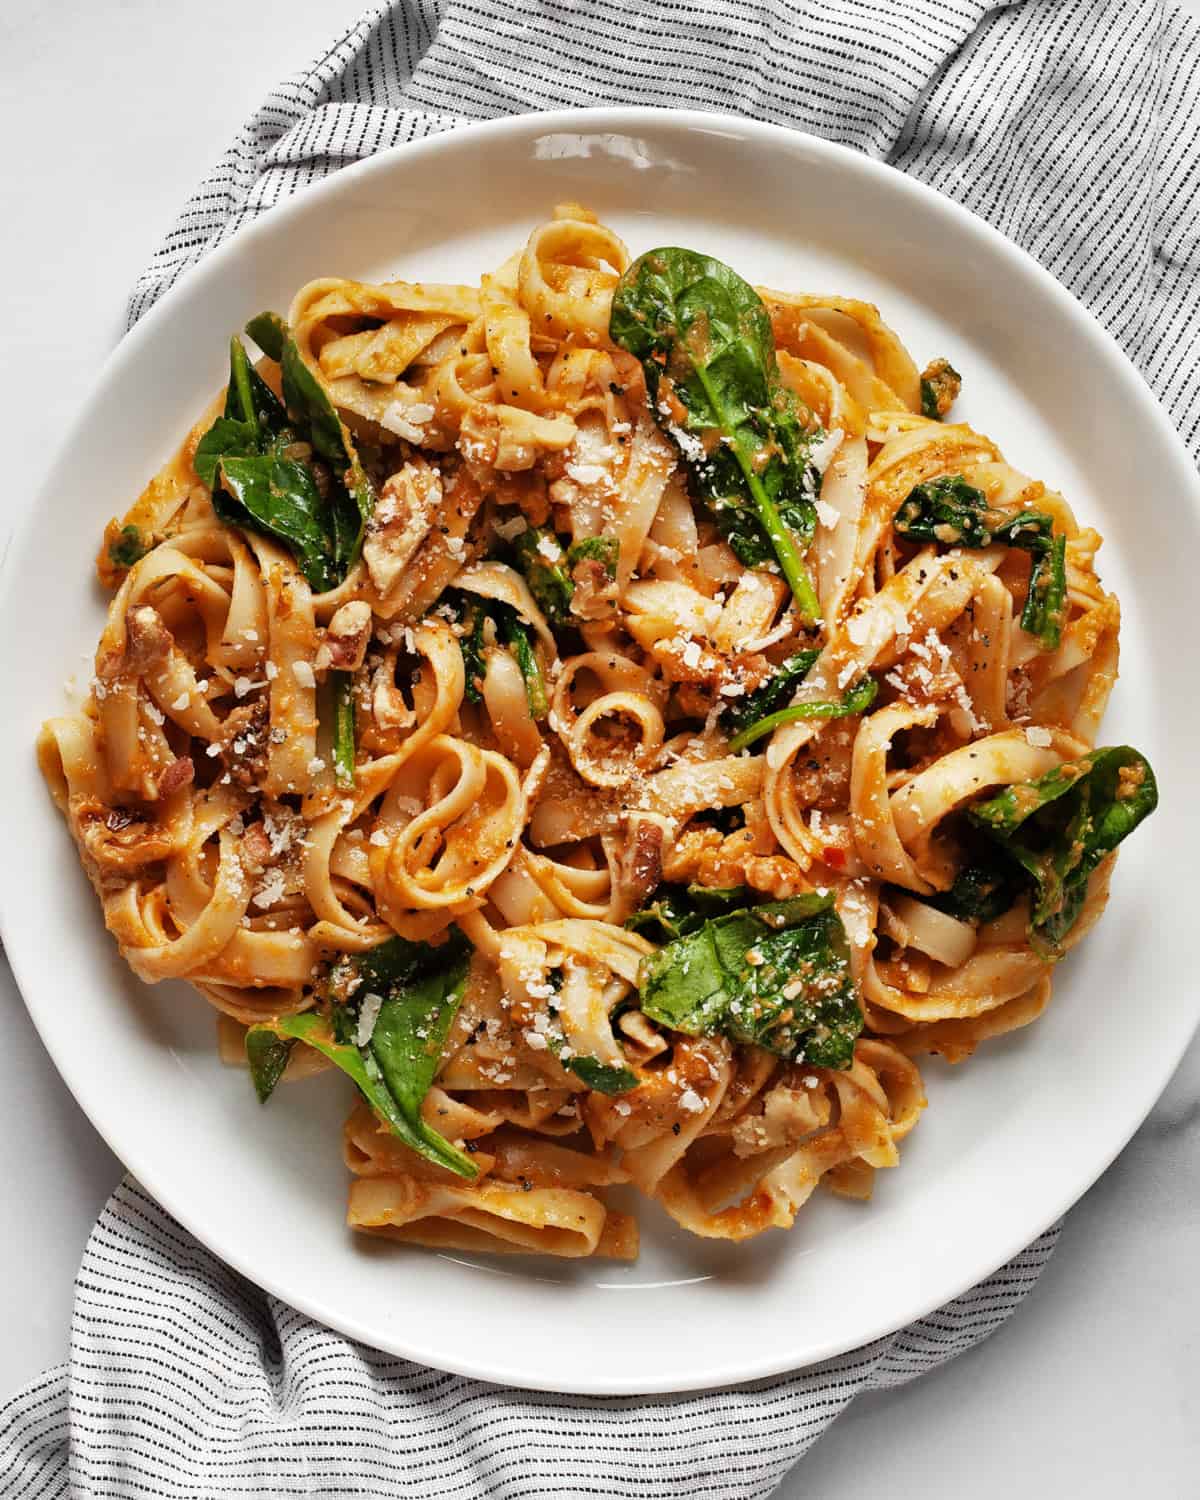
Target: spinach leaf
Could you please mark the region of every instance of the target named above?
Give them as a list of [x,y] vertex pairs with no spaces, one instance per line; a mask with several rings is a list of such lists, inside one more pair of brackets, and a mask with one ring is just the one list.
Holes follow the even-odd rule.
[[514,548],[517,567],[523,573],[536,601],[550,625],[567,622],[574,590],[568,564],[568,554],[552,531],[538,527],[528,527],[515,539]]
[[252,456],[261,453],[280,425],[270,420],[275,414],[271,408],[264,406],[262,419],[256,405],[250,376],[252,368],[241,340],[235,336],[230,340],[230,370],[223,413],[200,439],[193,458],[193,468],[209,489],[215,489],[220,460],[224,456]]
[[840,701],[820,700],[791,705],[778,710],[749,725],[729,740],[729,750],[740,751],[781,726],[788,723],[819,718],[840,718],[865,712],[873,703],[878,691],[878,682],[867,673],[847,690]]
[[[375,506],[374,488],[359,459],[352,441],[318,377],[308,368],[281,320],[272,314],[260,314],[246,330],[281,367],[284,398],[282,403],[251,365],[241,340],[234,336],[230,348],[230,373],[224,411],[200,440],[193,461],[197,473],[213,492],[214,508],[224,523],[256,528],[284,542],[295,555],[311,586],[321,592],[341,581],[360,554],[366,522]],[[305,441],[330,470],[322,488],[310,463],[294,454],[293,444]]]
[[1126,746],[1099,748],[1072,762],[1067,762],[1035,780],[1011,786],[970,808],[968,818],[1026,871],[1033,888],[1029,935],[1035,950],[1052,959],[1061,956],[1064,940],[1081,912],[1092,871],[1157,807],[1157,785],[1150,765],[1138,751]]
[[842,922],[833,909],[833,895],[812,894],[711,918],[698,929],[670,943],[643,961],[639,986],[644,1014],[675,1030],[694,1035],[720,1033],[737,1042],[759,1046],[788,1059],[838,1069],[849,1067],[863,1018],[849,964],[849,948]]
[[524,680],[529,710],[535,720],[544,718],[548,711],[548,702],[541,671],[537,661],[528,629],[511,607],[499,604],[495,608],[498,612],[497,617],[503,639],[514,655]]
[[355,782],[356,747],[355,704],[353,689],[353,674],[343,671],[336,671],[331,674],[334,700],[333,758],[337,783],[343,787],[353,787]]
[[815,507],[821,476],[808,460],[815,434],[803,429],[795,400],[780,380],[769,316],[756,291],[723,263],[688,249],[664,247],[640,256],[625,272],[614,293],[609,332],[614,342],[640,359],[655,418],[673,440],[703,501],[711,508],[734,551],[747,566],[756,567],[774,557],[790,585],[803,619],[818,622],[821,608],[803,557],[815,529]]
[[680,887],[662,887],[650,905],[639,910],[627,918],[624,925],[628,929],[657,942],[669,942],[697,929],[706,920],[694,907]]
[[138,525],[126,524],[121,529],[118,537],[109,544],[108,551],[109,560],[117,567],[132,568],[150,549],[149,541],[144,539]]
[[745,905],[749,895],[745,886],[718,888],[690,884],[685,887],[674,885],[661,885],[653,903],[630,916],[624,924],[627,929],[637,932],[653,941],[668,942],[697,930],[708,917],[722,914]]
[[998,849],[993,849],[991,860],[981,853],[978,862],[970,863],[959,872],[949,890],[922,898],[927,904],[950,916],[979,925],[991,922],[1010,909],[1027,884],[1024,872]]
[[276,432],[287,423],[284,406],[271,388],[255,369],[240,338],[235,335],[230,340],[230,380],[227,388],[224,418],[256,424],[261,430]]
[[513,542],[515,565],[524,575],[537,603],[551,625],[560,625],[569,622],[575,586],[572,571],[579,561],[592,560],[600,562],[609,579],[616,578],[620,544],[616,537],[602,536],[583,538],[564,547],[560,539],[548,528],[528,527]]
[[1059,644],[1066,615],[1067,586],[1065,560],[1066,537],[1061,535],[1051,537],[1047,550],[1037,552],[1022,541],[1013,542],[1035,552],[1027,597],[1020,619],[1021,628],[1040,639],[1045,649],[1052,649]]
[[248,402],[260,431],[281,432],[287,425],[287,415],[284,405],[250,362],[240,338],[231,341],[232,366],[239,384],[237,410],[231,409],[228,393],[225,416],[232,419],[246,411]]
[[336,575],[341,579],[357,560],[361,550],[367,522],[375,506],[374,486],[362,465],[346,427],[338,415],[322,383],[304,361],[294,340],[289,337],[284,342],[280,361],[284,396],[288,410],[307,432],[314,449],[331,466],[335,480],[329,498],[332,551]]
[[695,883],[689,883],[685,889],[685,895],[696,911],[706,917],[722,915],[743,907],[748,898],[748,888],[743,885],[728,887],[710,887]]
[[446,597],[459,623],[467,626],[466,632],[458,637],[465,678],[464,695],[468,701],[477,704],[482,702],[482,683],[485,673],[483,653],[486,645],[485,632],[488,615],[477,597],[457,591],[450,591]]
[[451,927],[445,941],[436,945],[395,936],[373,947],[339,959],[330,970],[330,994],[344,1006],[358,994],[373,991],[382,993],[392,986],[409,984],[430,974],[455,967],[471,954],[471,945],[459,928]]
[[580,561],[593,560],[601,563],[609,579],[616,579],[619,557],[619,539],[613,536],[595,536],[581,539],[571,544],[567,551],[568,566],[572,568]]
[[250,457],[260,455],[287,427],[287,416],[283,406],[270,388],[253,367],[240,339],[234,335],[230,342],[230,372],[223,412],[199,441],[193,460],[196,473],[210,489],[216,489],[220,460],[226,456]]
[[319,593],[331,588],[337,580],[329,553],[326,508],[309,466],[301,461],[283,458],[269,452],[254,456],[224,455],[219,462],[219,488],[213,490],[214,508],[221,519],[232,524],[249,525],[287,543],[311,587]]
[[[330,1017],[314,1012],[282,1018],[251,1028],[247,1035],[248,1057],[253,1047],[266,1059],[271,1039],[295,1039],[314,1047],[350,1077],[382,1119],[405,1145],[425,1158],[467,1179],[478,1174],[470,1158],[424,1122],[420,1107],[435,1076],[445,1040],[463,997],[470,959],[470,946],[459,933],[457,939],[438,948],[395,938],[367,952],[342,959],[331,974],[333,989],[349,980],[357,986],[349,1003],[332,1004]],[[355,1043],[357,999],[370,992],[383,997],[369,1041],[361,1047]]]
[[245,331],[266,355],[278,363],[282,361],[284,347],[288,337],[288,327],[279,315],[268,310],[257,315],[246,324]]
[[[548,1048],[564,1067],[574,1072],[589,1089],[608,1095],[618,1095],[639,1087],[640,1082],[636,1074],[623,1065],[605,1063],[595,1056],[577,1053],[567,1047],[557,1004],[551,1000],[548,1012],[550,1024],[542,1033]],[[555,992],[560,991],[562,986],[562,973],[553,968],[548,975],[548,983]]]
[[265,1102],[269,1098],[284,1072],[292,1049],[295,1044],[293,1040],[281,1038],[271,1031],[260,1028],[252,1028],[246,1032],[245,1049],[253,1084],[260,1102]]
[[610,1096],[623,1094],[639,1086],[639,1079],[629,1068],[604,1064],[591,1056],[574,1056],[566,1061],[566,1066],[572,1070],[590,1090]]
[[193,459],[193,466],[200,479],[213,491],[215,504],[218,492],[218,474],[222,459],[227,456],[254,457],[261,454],[262,440],[256,424],[227,416],[217,418],[198,443]]
[[383,1083],[418,1144],[408,1136],[401,1137],[421,1155],[466,1177],[477,1175],[471,1160],[424,1121],[420,1108],[437,1071],[442,1049],[459,1007],[465,987],[469,960],[464,957],[448,970],[390,990],[379,1011],[367,1050],[378,1069]]
[[961,391],[962,377],[944,357],[932,361],[921,374],[920,385],[922,415],[931,420],[943,420]]
[[637,1075],[623,1065],[606,1064],[593,1056],[571,1052],[569,1056],[564,1056],[565,1040],[560,1028],[557,1009],[551,1005],[550,1014],[554,1027],[543,1034],[550,1050],[563,1066],[575,1073],[590,1090],[611,1096],[619,1095],[641,1086]]
[[898,510],[893,523],[897,533],[910,540],[982,549],[994,542],[1028,551],[1033,559],[1027,599],[1021,615],[1021,628],[1038,637],[1045,649],[1054,649],[1060,643],[1066,604],[1065,537],[1053,535],[1053,518],[1045,513],[1022,510],[1010,515],[990,508],[982,491],[970,485],[962,475],[948,475],[915,486]]
[[784,705],[786,700],[805,677],[821,653],[818,649],[806,649],[784,660],[769,679],[751,693],[729,703],[721,710],[720,721],[727,734],[736,734]]
[[313,589],[323,591],[336,581],[330,556],[328,509],[308,464],[289,455],[298,435],[288,424],[284,407],[252,368],[241,340],[235,336],[230,344],[230,372],[224,412],[201,438],[192,462],[197,473],[212,491],[214,510],[224,523],[257,529],[287,543]]
[[[406,1089],[402,1100],[392,1092],[373,1047],[362,1048],[335,1039],[327,1019],[318,1013],[308,1012],[301,1015],[285,1017],[251,1028],[247,1038],[262,1032],[301,1041],[318,1050],[353,1081],[375,1111],[403,1143],[423,1157],[467,1179],[479,1175],[470,1158],[428,1126],[419,1115],[419,1099],[415,1113],[411,1106],[416,1087]],[[381,1008],[377,1029],[384,1013]],[[431,1066],[436,1071],[436,1057]]]

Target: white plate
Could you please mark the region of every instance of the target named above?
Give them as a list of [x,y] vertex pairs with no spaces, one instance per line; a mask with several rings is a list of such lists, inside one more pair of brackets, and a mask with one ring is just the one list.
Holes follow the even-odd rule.
[[[970,214],[890,169],[821,140],[728,117],[620,109],[518,117],[400,148],[348,169],[276,209],[211,256],[154,309],[113,355],[6,557],[0,616],[5,836],[0,898],[6,947],[34,1021],[65,1080],[112,1149],[178,1219],[240,1272],[317,1319],[396,1354],[487,1379],[565,1391],[615,1393],[683,1390],[771,1375],[854,1347],[931,1310],[997,1268],[1069,1207],[1119,1151],[1151,1106],[1185,1047],[1200,1008],[1192,958],[1198,715],[1187,659],[1197,631],[1190,561],[1200,554],[1200,483],[1168,422],[1117,347],[1045,272]],[[1065,491],[1081,519],[1103,531],[1102,577],[1124,599],[1123,672],[1103,737],[1145,749],[1159,774],[1164,809],[1123,850],[1107,917],[1061,971],[1051,1011],[1034,1027],[984,1047],[963,1069],[926,1068],[930,1109],[868,1206],[817,1196],[790,1234],[771,1233],[744,1247],[707,1243],[679,1233],[655,1210],[642,1210],[644,1252],[636,1266],[471,1260],[356,1240],[346,1231],[339,1129],[348,1098],[337,1076],[285,1090],[261,1110],[244,1075],[216,1062],[212,1012],[182,984],[141,988],[120,961],[35,767],[31,744],[41,718],[64,709],[63,678],[86,680],[104,605],[89,575],[103,522],[124,510],[224,379],[226,336],[262,307],[284,308],[300,283],[319,275],[477,281],[563,199],[583,200],[640,250],[672,241],[713,252],[756,281],[871,298],[922,362],[944,353],[966,376],[961,415],[997,440],[1014,464]]]

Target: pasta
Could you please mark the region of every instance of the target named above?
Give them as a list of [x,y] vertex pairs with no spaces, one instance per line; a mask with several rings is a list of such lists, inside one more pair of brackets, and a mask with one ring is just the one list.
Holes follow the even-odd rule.
[[298,290],[285,320],[265,313],[247,327],[262,357],[233,340],[229,386],[102,544],[97,572],[112,596],[85,705],[42,726],[37,755],[120,950],[140,979],[187,978],[217,1011],[221,1056],[248,1065],[258,1094],[335,1066],[358,1088],[344,1134],[351,1227],[406,1243],[461,1251],[634,1258],[637,1222],[606,1203],[606,1189],[629,1184],[693,1234],[736,1241],[791,1224],[815,1188],[864,1200],[925,1107],[919,1058],[966,1059],[983,1040],[1031,1023],[1048,1004],[1054,968],[1104,909],[1117,845],[1156,805],[1153,772],[1135,749],[1094,745],[1117,671],[1120,610],[1094,571],[1100,536],[966,424],[947,420],[960,380],[944,359],[919,369],[874,307],[849,298],[753,290],[719,261],[671,247],[639,257],[580,205],[566,204],[478,287],[320,279]]

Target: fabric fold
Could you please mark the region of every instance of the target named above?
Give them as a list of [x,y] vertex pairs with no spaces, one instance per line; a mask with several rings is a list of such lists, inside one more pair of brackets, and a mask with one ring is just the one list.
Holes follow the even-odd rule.
[[207,1252],[131,1179],[108,1202],[88,1242],[76,1286],[69,1361],[26,1387],[0,1415],[0,1493],[16,1497],[71,1496],[242,1497],[365,1495],[388,1497],[591,1500],[598,1495],[676,1500],[765,1496],[860,1391],[899,1385],[945,1362],[994,1331],[1033,1288],[1058,1239],[1056,1226],[983,1284],[899,1333],[806,1370],[729,1389],[650,1398],[566,1396],[502,1387],[433,1370],[344,1339],[255,1287]]

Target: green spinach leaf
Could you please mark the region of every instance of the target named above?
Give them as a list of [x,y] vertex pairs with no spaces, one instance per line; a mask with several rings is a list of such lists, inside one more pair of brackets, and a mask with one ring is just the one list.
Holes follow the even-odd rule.
[[[199,441],[193,463],[197,473],[212,491],[216,513],[225,523],[255,528],[284,542],[295,555],[312,588],[321,592],[341,581],[360,554],[366,522],[375,506],[374,489],[346,429],[318,377],[308,368],[281,320],[272,314],[261,314],[246,329],[281,366],[284,402],[280,401],[250,363],[241,339],[234,337],[230,347],[230,373],[224,411]],[[294,449],[302,442],[328,467],[321,484],[311,463]]]
[[260,1102],[266,1102],[282,1076],[295,1041],[279,1037],[272,1031],[260,1028],[251,1028],[246,1032],[245,1049],[253,1084]]
[[878,691],[878,682],[868,673],[848,689],[839,701],[823,700],[799,703],[782,708],[752,723],[729,740],[729,750],[739,751],[774,731],[778,727],[789,723],[820,718],[839,718],[864,713],[874,701]]
[[893,524],[896,532],[910,540],[981,549],[995,542],[1030,552],[1032,563],[1029,590],[1020,623],[1027,632],[1036,636],[1047,650],[1056,648],[1060,642],[1066,607],[1065,536],[1053,534],[1053,517],[1032,510],[1007,514],[990,508],[982,491],[970,485],[962,475],[948,475],[915,486],[898,510]]
[[321,593],[337,582],[327,544],[326,508],[309,466],[301,461],[283,458],[269,452],[254,456],[224,455],[219,462],[219,487],[213,491],[214,508],[221,519],[233,524],[250,525],[288,544],[312,589]]
[[580,561],[599,561],[609,579],[615,579],[619,558],[619,540],[614,536],[599,536],[584,538],[565,546],[557,536],[547,528],[528,527],[514,540],[513,549],[516,566],[524,575],[537,603],[551,626],[569,623],[575,590],[573,570]]
[[143,537],[139,527],[133,524],[125,524],[121,529],[118,537],[110,543],[108,550],[109,559],[116,567],[131,568],[150,550],[150,542]]
[[669,942],[697,929],[706,920],[693,906],[681,887],[662,887],[652,903],[629,916],[624,924],[626,928],[656,942]]
[[255,316],[247,323],[245,331],[266,355],[277,363],[282,361],[284,347],[289,336],[287,325],[279,315],[269,311],[265,311]]
[[1098,865],[1158,806],[1157,784],[1147,759],[1129,746],[1099,748],[1075,761],[1061,765],[1033,781],[1013,785],[970,808],[968,818],[1026,871],[1032,886],[1030,940],[1037,951],[1052,959],[1061,956],[1065,939],[1082,910],[1089,878]]
[[619,540],[614,536],[603,535],[583,538],[571,544],[567,550],[568,567],[573,569],[579,561],[596,561],[601,563],[609,580],[616,579],[619,559]]
[[722,1033],[736,1042],[760,1046],[788,1059],[841,1070],[850,1066],[863,1018],[849,964],[849,948],[843,924],[833,909],[833,896],[815,894],[767,904],[711,919],[643,961],[639,984],[642,1011],[653,1020],[689,1035]]
[[[421,1116],[421,1105],[436,1074],[441,1052],[464,993],[470,958],[470,947],[459,933],[456,940],[438,948],[397,938],[339,962],[331,976],[333,990],[349,981],[355,987],[350,1000],[332,1004],[329,1017],[316,1012],[281,1018],[251,1028],[247,1035],[247,1054],[253,1058],[252,1047],[267,1058],[270,1038],[300,1040],[318,1050],[350,1077],[394,1134],[419,1155],[463,1177],[474,1178],[478,1171],[468,1156],[430,1127]],[[356,1013],[367,993],[382,997],[369,1041],[356,1045]]]
[[458,638],[464,669],[464,695],[468,701],[477,704],[482,703],[482,684],[485,674],[484,651],[486,646],[485,633],[488,615],[476,596],[452,590],[446,597],[460,624],[465,624],[466,630]]
[[566,1048],[557,1009],[552,1005],[549,1013],[554,1026],[543,1034],[550,1050],[563,1066],[576,1074],[589,1089],[610,1096],[620,1095],[638,1087],[640,1082],[636,1074],[623,1065],[604,1063],[597,1057],[571,1052],[565,1056]]
[[264,441],[256,424],[227,416],[217,418],[198,443],[193,459],[193,466],[198,476],[214,493],[214,502],[218,492],[218,473],[223,457],[260,457]]
[[761,686],[743,697],[729,702],[721,712],[720,721],[727,734],[734,735],[756,723],[782,706],[807,675],[820,654],[819,649],[806,649],[784,660]]
[[459,620],[467,624],[466,632],[458,638],[463,661],[465,682],[464,695],[472,703],[482,703],[482,685],[485,674],[485,651],[488,645],[487,624],[492,620],[498,640],[511,651],[521,672],[531,715],[535,720],[544,718],[548,711],[548,701],[544,681],[529,630],[514,608],[500,601],[489,600],[486,608],[477,598],[461,594],[451,601]]
[[548,701],[541,671],[536,656],[528,629],[512,607],[496,604],[497,617],[503,639],[512,652],[516,660],[525,684],[527,700],[531,715],[536,720],[544,718],[548,711]]
[[623,925],[653,941],[668,942],[697,930],[709,917],[723,914],[747,904],[748,892],[745,886],[718,888],[692,884],[687,886],[661,885],[652,903],[629,917]]
[[551,626],[568,621],[574,588],[569,569],[568,554],[552,531],[539,527],[528,527],[515,538],[514,549],[517,566],[524,576],[537,603]]
[[470,1158],[430,1127],[421,1116],[421,1106],[437,1071],[441,1053],[464,992],[469,961],[465,956],[444,973],[428,975],[407,985],[393,987],[383,1000],[367,1050],[380,1071],[382,1081],[418,1144],[408,1136],[402,1137],[420,1154],[463,1176],[477,1175]]
[[356,744],[355,705],[352,674],[344,671],[336,671],[331,674],[334,700],[333,758],[337,783],[344,788],[354,787],[355,782]]
[[334,478],[329,497],[330,540],[335,572],[340,581],[357,560],[362,548],[366,524],[374,508],[376,498],[372,482],[362,465],[350,436],[320,380],[305,362],[294,340],[289,337],[284,343],[281,357],[282,385],[287,408],[308,435],[314,449],[330,465]]
[[610,1096],[623,1094],[639,1086],[639,1079],[630,1069],[602,1063],[595,1058],[587,1056],[573,1056],[564,1064],[573,1071],[590,1090]]
[[330,994],[343,1007],[353,1002],[356,995],[373,991],[383,993],[392,986],[405,985],[432,974],[455,968],[471,955],[471,945],[459,928],[450,927],[446,940],[436,945],[395,936],[373,947],[339,959],[330,969]]
[[984,851],[978,857],[978,862],[970,863],[959,872],[949,890],[922,898],[928,905],[960,920],[982,925],[994,920],[1010,909],[1028,883],[1022,869],[996,847],[989,859]]
[[664,247],[640,256],[622,276],[613,298],[609,333],[615,343],[640,359],[655,418],[676,444],[700,497],[709,505],[733,549],[746,566],[757,567],[774,557],[791,587],[802,617],[814,623],[820,618],[820,605],[803,557],[813,534],[820,475],[808,460],[812,443],[821,434],[804,430],[794,398],[780,380],[769,315],[756,291],[723,263],[685,248]]
[[962,377],[944,357],[931,362],[921,374],[920,384],[922,415],[931,420],[943,420],[961,391]]

